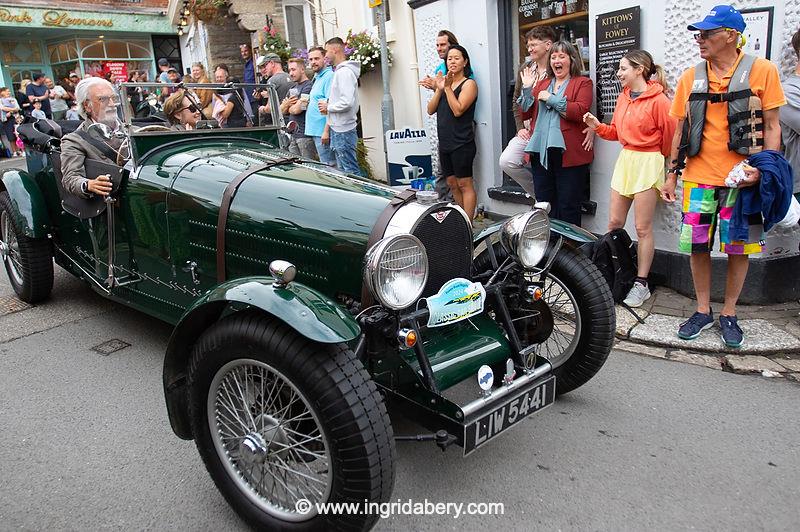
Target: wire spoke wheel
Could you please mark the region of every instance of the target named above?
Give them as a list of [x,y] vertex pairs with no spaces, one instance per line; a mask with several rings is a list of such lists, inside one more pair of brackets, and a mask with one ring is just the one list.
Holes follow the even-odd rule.
[[[313,504],[327,501],[332,486],[331,461],[329,446],[318,418],[305,395],[284,374],[262,361],[239,359],[227,363],[218,371],[209,388],[207,412],[211,435],[217,452],[241,491],[265,512],[285,521],[300,521],[312,518],[317,514]],[[295,504],[302,499],[310,502],[312,510],[306,513],[297,513]]]
[[197,449],[218,489],[235,511],[256,530],[281,530],[292,532],[327,530],[367,530],[376,522],[378,515],[317,512],[316,503],[365,502],[383,503],[389,500],[394,482],[394,442],[391,424],[382,396],[359,359],[346,343],[324,344],[309,340],[277,319],[255,310],[242,310],[212,325],[194,344],[188,374],[188,416]]
[[22,270],[22,266],[20,258],[20,252],[18,239],[12,227],[9,211],[3,210],[0,216],[0,248],[2,251],[4,262],[6,263],[9,276],[19,285],[23,284]]
[[555,369],[568,360],[575,351],[580,340],[582,329],[582,317],[575,297],[566,285],[560,279],[549,273],[544,281],[542,300],[549,308],[552,319],[552,330],[550,336],[534,348],[532,353],[548,360]]
[[[516,331],[524,347],[532,346],[524,363],[531,368],[539,356],[549,361],[557,378],[556,393],[560,395],[571,391],[586,383],[598,372],[605,362],[613,344],[616,318],[613,300],[609,287],[594,263],[580,251],[566,244],[560,248],[543,283],[540,301],[521,301],[509,308]],[[475,260],[475,271],[484,272],[493,268],[487,252],[482,252]],[[508,256],[505,250],[498,244],[494,244],[498,264]],[[523,274],[528,282],[538,281],[541,271]]]

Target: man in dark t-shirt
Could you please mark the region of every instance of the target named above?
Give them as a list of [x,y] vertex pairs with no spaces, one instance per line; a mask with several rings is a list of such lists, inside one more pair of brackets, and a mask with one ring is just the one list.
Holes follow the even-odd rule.
[[311,89],[313,82],[307,78],[304,59],[299,58],[293,58],[288,61],[289,76],[294,83],[289,89],[286,97],[281,103],[281,113],[289,120],[295,121],[298,126],[292,136],[292,140],[288,150],[292,153],[310,159],[317,159],[317,154],[314,139],[305,135],[305,119],[309,101]]
[[40,72],[35,72],[32,76],[32,83],[29,84],[26,90],[26,94],[31,104],[37,101],[41,102],[41,109],[45,114],[48,119],[52,119],[52,115],[49,98],[49,90],[45,84],[45,75]]

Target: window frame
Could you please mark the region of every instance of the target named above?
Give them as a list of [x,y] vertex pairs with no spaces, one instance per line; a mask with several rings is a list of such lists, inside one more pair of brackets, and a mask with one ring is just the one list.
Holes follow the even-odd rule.
[[[301,0],[283,0],[281,8],[283,12],[285,36],[288,42],[290,38],[288,24],[288,19],[286,10],[287,6],[296,7],[302,7],[303,11],[303,20],[306,43],[306,48],[310,47],[314,45],[314,36],[312,19],[311,14],[311,7],[308,2]],[[293,46],[295,44],[290,42]]]

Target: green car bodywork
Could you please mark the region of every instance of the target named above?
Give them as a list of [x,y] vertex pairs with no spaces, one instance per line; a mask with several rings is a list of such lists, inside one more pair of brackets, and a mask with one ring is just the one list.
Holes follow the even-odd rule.
[[[114,214],[114,261],[119,285],[109,288],[103,285],[108,265],[107,223],[105,215],[89,220],[81,220],[62,210],[54,173],[42,153],[30,152],[29,168],[35,172],[7,171],[1,180],[15,207],[18,224],[31,238],[53,237],[56,262],[109,298],[175,325],[165,356],[164,383],[171,423],[178,436],[191,438],[185,411],[186,366],[193,340],[224,315],[245,308],[257,308],[282,320],[302,335],[319,343],[355,342],[362,330],[341,301],[361,299],[363,262],[371,230],[395,193],[384,186],[332,173],[323,166],[309,161],[279,164],[255,173],[244,181],[235,194],[228,214],[224,282],[220,283],[216,260],[216,234],[221,198],[230,181],[253,165],[269,162],[276,153],[276,131],[260,130],[231,134],[221,130],[187,133],[150,133],[132,136],[133,169],[125,178]],[[442,391],[473,375],[480,365],[500,363],[508,358],[510,347],[498,323],[484,315],[468,322],[426,331],[424,342],[438,388]],[[413,390],[419,380],[419,366],[411,349],[368,361],[370,374],[385,388]],[[277,258],[297,266],[297,279],[286,288],[275,288],[267,266]],[[577,244],[592,241],[593,235],[553,220],[552,231]],[[475,235],[475,243],[496,238],[503,224],[497,223]]]

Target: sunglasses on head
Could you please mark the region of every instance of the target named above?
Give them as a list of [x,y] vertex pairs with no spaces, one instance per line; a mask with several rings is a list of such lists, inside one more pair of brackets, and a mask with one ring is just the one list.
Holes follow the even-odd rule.
[[194,104],[191,104],[178,110],[180,112],[184,110],[188,110],[193,113],[196,113],[200,111],[198,107]]

